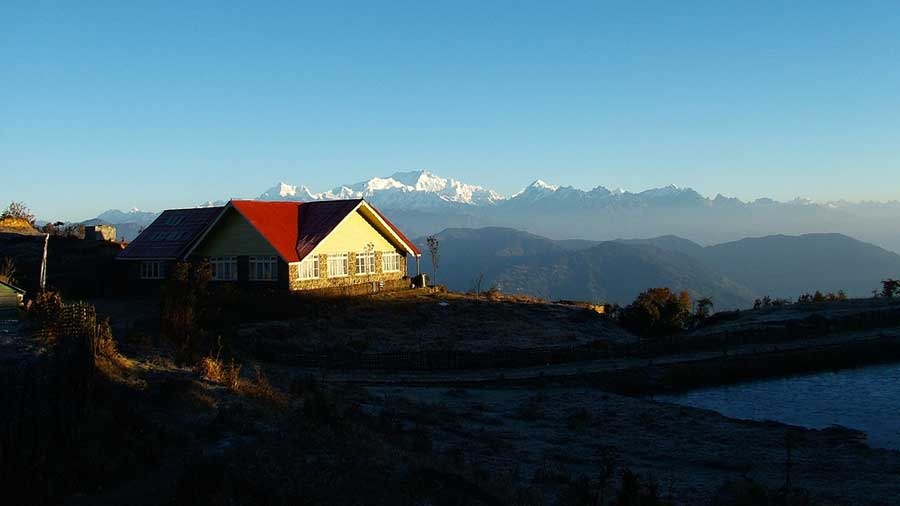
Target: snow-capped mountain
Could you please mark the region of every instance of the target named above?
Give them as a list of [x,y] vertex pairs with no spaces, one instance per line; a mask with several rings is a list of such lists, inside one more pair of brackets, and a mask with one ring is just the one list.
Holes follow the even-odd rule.
[[293,185],[281,182],[259,195],[258,200],[286,200],[307,201],[358,198],[364,198],[379,206],[396,209],[415,209],[420,208],[431,209],[449,206],[475,206],[492,205],[505,199],[500,194],[482,187],[463,183],[455,179],[439,177],[425,170],[406,172],[399,172],[387,177],[376,177],[356,184],[338,186],[328,191],[315,193],[304,185]]
[[[749,202],[719,194],[710,199],[692,189],[672,185],[635,192],[597,186],[588,190],[555,184],[539,179],[509,197],[483,187],[436,175],[424,169],[378,177],[317,192],[305,185],[280,182],[257,196],[257,200],[280,200],[309,201],[354,198],[365,198],[383,211],[410,236],[434,233],[448,227],[507,226],[557,239],[577,238],[594,240],[647,237],[674,234],[707,244],[734,240],[749,236],[822,232],[841,232],[900,252],[900,202],[854,202],[840,201],[817,203],[801,197],[785,203],[764,197]],[[109,210],[101,214],[96,220],[117,225],[124,230],[139,229],[151,222],[159,213],[134,210],[128,211]],[[227,200],[206,201],[197,207],[224,205]]]
[[124,211],[113,209],[107,210],[99,215],[94,219],[104,223],[116,225],[126,223],[137,223],[147,225],[153,221],[159,214],[158,212],[153,212],[141,211],[135,207],[128,211]]

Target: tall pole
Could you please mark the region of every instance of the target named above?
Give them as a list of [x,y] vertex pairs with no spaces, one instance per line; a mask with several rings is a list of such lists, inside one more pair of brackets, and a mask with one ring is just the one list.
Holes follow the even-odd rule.
[[49,238],[50,234],[48,232],[45,236],[42,258],[40,274],[40,289],[42,292],[45,288],[46,283],[47,267],[47,262],[48,246]]

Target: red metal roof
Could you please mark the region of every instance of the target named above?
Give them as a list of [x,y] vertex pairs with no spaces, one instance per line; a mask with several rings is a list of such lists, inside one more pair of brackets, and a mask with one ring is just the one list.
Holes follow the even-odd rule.
[[231,204],[275,249],[286,262],[294,262],[299,261],[296,251],[299,229],[299,221],[300,207],[304,204],[296,202],[268,202],[241,200],[232,200]]
[[[343,219],[357,208],[363,199],[305,202],[271,202],[243,200],[233,200],[229,203],[268,241],[286,262],[298,262],[307,256],[320,242],[326,238]],[[118,256],[124,259],[178,259],[183,257],[221,213],[223,207],[166,210]],[[421,252],[400,230],[375,208],[369,205],[411,251],[417,255]]]
[[117,257],[123,259],[180,259],[190,247],[202,234],[221,212],[224,207],[210,207],[208,208],[198,208],[166,210],[134,239]]
[[[269,202],[238,200],[231,201],[232,205],[245,217],[276,250],[286,262],[298,262],[307,256],[320,242],[326,238],[343,219],[357,208],[363,199],[304,202]],[[368,206],[373,209],[411,250],[420,255],[418,248],[374,207]]]

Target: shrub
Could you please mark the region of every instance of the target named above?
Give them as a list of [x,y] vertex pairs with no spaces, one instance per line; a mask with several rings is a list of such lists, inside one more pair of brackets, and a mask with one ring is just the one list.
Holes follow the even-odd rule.
[[179,261],[170,270],[169,275],[162,288],[161,299],[161,334],[176,345],[180,360],[191,362],[204,343],[206,336],[204,322],[208,305],[208,296],[207,285],[211,276],[208,266]]
[[27,221],[30,225],[34,225],[35,218],[28,207],[23,202],[11,202],[7,208],[0,213],[0,220],[5,219],[14,219]]
[[643,336],[655,337],[671,334],[685,328],[691,317],[692,302],[690,296],[685,290],[677,294],[668,288],[652,288],[638,295],[634,302],[623,310],[620,319],[625,327]]
[[241,364],[236,364],[233,359],[227,364],[220,360],[218,356],[207,355],[200,360],[197,367],[198,373],[207,380],[224,385],[231,390],[237,390],[240,379]]

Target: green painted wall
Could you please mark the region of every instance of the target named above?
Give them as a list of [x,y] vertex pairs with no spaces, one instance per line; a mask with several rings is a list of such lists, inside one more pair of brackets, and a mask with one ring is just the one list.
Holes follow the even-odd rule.
[[207,257],[228,256],[261,256],[270,255],[277,256],[275,249],[260,235],[258,231],[235,210],[230,208],[211,232],[207,235],[194,252],[194,255]]

